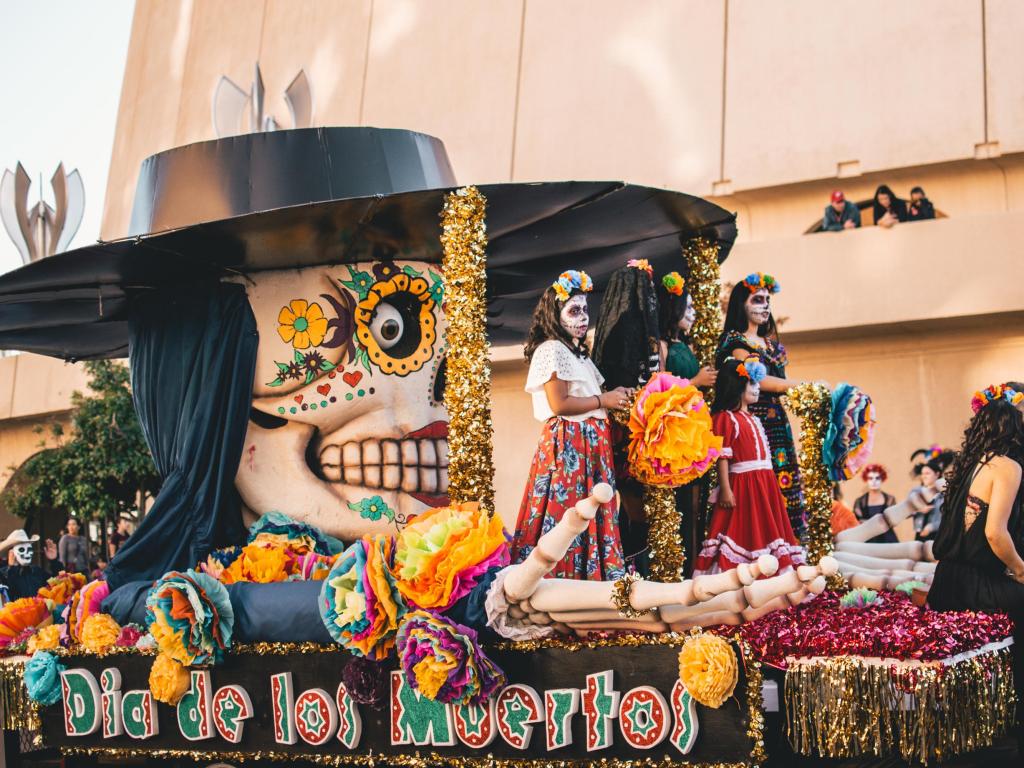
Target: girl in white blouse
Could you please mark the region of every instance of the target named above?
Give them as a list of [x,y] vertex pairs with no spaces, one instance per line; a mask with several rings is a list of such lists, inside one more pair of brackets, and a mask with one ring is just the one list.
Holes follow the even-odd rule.
[[[593,287],[585,272],[571,270],[563,273],[543,294],[534,313],[524,352],[530,365],[526,389],[532,396],[534,416],[544,425],[522,501],[512,546],[514,563],[524,561],[543,533],[551,529],[568,509],[591,494],[595,485],[602,482],[615,486],[610,432],[607,409],[627,407],[630,393],[625,387],[602,393],[603,378],[590,358],[585,341],[589,320],[586,295]],[[624,565],[617,524],[617,499],[602,507],[586,531],[576,538],[564,559],[550,572],[552,577],[599,580],[613,580],[623,575]]]

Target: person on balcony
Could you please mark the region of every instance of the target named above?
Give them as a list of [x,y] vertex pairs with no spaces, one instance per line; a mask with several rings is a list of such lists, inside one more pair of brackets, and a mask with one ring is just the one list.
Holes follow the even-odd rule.
[[910,195],[911,199],[908,208],[908,221],[915,221],[926,220],[935,218],[935,212],[933,204],[926,196],[923,187],[916,186],[911,189]]
[[894,225],[908,220],[906,201],[897,198],[890,188],[883,184],[878,187],[874,196],[873,211],[875,225],[890,229]]
[[861,227],[861,218],[860,211],[857,205],[845,199],[844,193],[840,190],[833,190],[830,203],[825,209],[823,220],[822,231],[839,231]]

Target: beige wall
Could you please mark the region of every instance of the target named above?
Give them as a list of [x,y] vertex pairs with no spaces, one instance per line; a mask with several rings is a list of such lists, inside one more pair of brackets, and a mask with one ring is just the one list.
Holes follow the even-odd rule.
[[0,359],[0,489],[4,486],[14,470],[26,459],[41,449],[43,441],[53,444],[47,431],[39,435],[34,429],[40,425],[46,426],[55,420],[66,424],[71,395],[74,390],[87,390],[87,378],[82,366],[32,354],[21,354]]
[[[726,207],[740,210],[742,238],[800,233],[820,213],[842,164],[858,197],[870,196],[879,173],[893,180],[898,168],[914,169],[896,182],[900,193],[924,175],[939,206],[965,213],[991,211],[993,194],[961,193],[965,173],[986,190],[1002,173],[985,159],[1024,151],[1024,52],[1018,44],[1024,11],[1015,0],[914,0],[903,3],[863,0],[853,14],[847,5],[798,0],[781,3],[736,0],[490,0],[147,0],[137,3],[122,93],[102,230],[106,239],[125,235],[139,164],[150,153],[213,136],[210,108],[214,86],[222,74],[247,87],[260,60],[270,112],[287,121],[281,93],[301,67],[313,85],[314,124],[404,127],[438,135],[445,141],[460,182],[617,178],[704,195],[717,193]],[[1021,207],[1019,191],[1003,190],[999,209]],[[808,187],[795,195],[779,186],[806,183]],[[935,164],[967,163],[935,174]],[[754,204],[785,199],[773,209]]]

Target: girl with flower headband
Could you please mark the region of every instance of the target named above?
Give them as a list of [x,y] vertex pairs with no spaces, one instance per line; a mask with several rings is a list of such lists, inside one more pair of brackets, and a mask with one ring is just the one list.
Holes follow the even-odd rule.
[[[1024,486],[1021,479],[1024,462],[1024,397],[1016,397],[1024,391],[1024,383],[1008,382],[975,395],[972,407],[976,412],[965,430],[962,447],[953,460],[940,527],[933,551],[938,563],[928,597],[929,606],[938,610],[1003,611],[1014,620],[1014,678],[1018,701],[1024,696]],[[1018,743],[1024,735],[1021,719],[1024,709],[1018,708]]]
[[[589,356],[585,340],[589,324],[586,294],[592,290],[592,280],[583,272],[572,270],[565,272],[542,294],[533,316],[524,351],[530,366],[525,390],[532,395],[534,416],[544,424],[524,493],[512,545],[512,562],[524,562],[544,532],[550,530],[574,504],[591,495],[594,487],[601,482],[615,486],[608,408],[626,408],[631,394],[624,386],[602,393],[604,379]],[[613,581],[625,572],[617,521],[618,501],[614,499],[600,508],[586,531],[575,539],[565,558],[550,572],[553,577]]]
[[786,505],[791,525],[799,536],[806,524],[801,481],[791,426],[781,402],[782,394],[800,382],[786,378],[787,354],[778,337],[777,326],[771,311],[771,297],[780,291],[780,286],[773,276],[757,272],[749,275],[732,289],[716,357],[716,364],[720,369],[724,360],[733,357],[741,360],[755,354],[767,368],[767,375],[761,385],[759,400],[750,407],[751,413],[759,418],[764,427],[771,449],[771,458]]
[[756,357],[748,356],[742,360],[728,357],[720,368],[712,414],[715,434],[723,437],[723,456],[718,462],[719,488],[707,535],[695,561],[694,575],[724,571],[743,563],[755,562],[761,555],[770,554],[778,558],[780,572],[805,562],[805,556],[791,527],[779,483],[773,470],[769,444],[760,420],[749,409],[760,398],[760,385],[767,375],[767,368]]
[[657,289],[661,365],[663,370],[690,381],[699,388],[708,388],[714,386],[718,372],[710,366],[701,367],[691,347],[688,335],[696,319],[692,298],[684,278],[676,271],[662,277]]

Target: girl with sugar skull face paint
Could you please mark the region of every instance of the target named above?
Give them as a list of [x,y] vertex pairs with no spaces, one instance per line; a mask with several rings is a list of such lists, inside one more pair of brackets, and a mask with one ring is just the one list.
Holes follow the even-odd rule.
[[772,297],[780,291],[779,283],[769,274],[752,273],[732,288],[715,363],[720,370],[724,361],[730,357],[740,360],[755,354],[767,368],[767,375],[761,384],[759,400],[750,406],[750,412],[760,420],[766,433],[771,450],[771,461],[785,501],[791,525],[798,536],[802,534],[806,524],[802,489],[796,451],[789,419],[781,403],[782,394],[800,382],[786,378],[787,352],[779,340],[776,324],[771,311]]
[[[534,415],[544,425],[525,490],[512,545],[513,563],[525,560],[544,532],[551,529],[574,504],[591,495],[598,483],[616,484],[607,409],[627,407],[631,392],[622,387],[604,393],[601,389],[604,380],[589,356],[585,340],[590,323],[586,294],[592,290],[592,280],[583,272],[572,270],[563,273],[543,294],[535,310],[524,353],[530,365],[526,389],[532,396]],[[617,523],[618,501],[603,505],[550,575],[556,577],[595,580],[617,579],[625,571]]]

